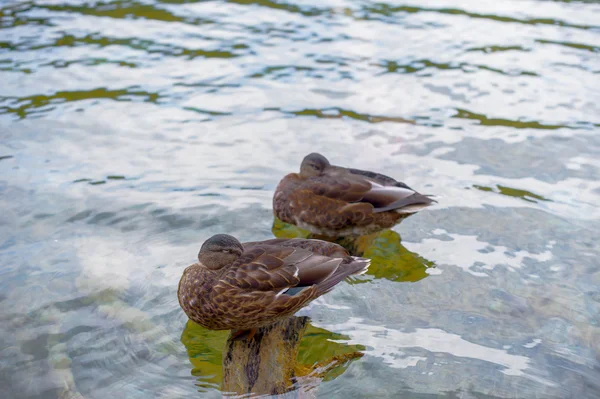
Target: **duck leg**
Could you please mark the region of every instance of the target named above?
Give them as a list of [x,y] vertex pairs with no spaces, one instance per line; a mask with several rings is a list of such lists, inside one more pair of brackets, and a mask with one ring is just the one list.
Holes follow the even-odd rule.
[[248,340],[252,339],[258,330],[257,328],[251,328],[253,329],[243,330],[232,330],[230,339],[233,341],[238,340],[242,340],[240,339],[247,338]]
[[241,339],[247,332],[247,330],[232,330],[231,333],[231,340],[233,341]]
[[250,328],[247,339],[249,340],[253,338],[257,332],[258,330],[258,328],[252,328],[251,330]]

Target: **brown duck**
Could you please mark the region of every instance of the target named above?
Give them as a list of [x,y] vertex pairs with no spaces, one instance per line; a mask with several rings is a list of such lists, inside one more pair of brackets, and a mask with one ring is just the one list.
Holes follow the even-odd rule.
[[178,296],[180,306],[191,320],[211,330],[235,330],[234,337],[248,331],[251,338],[257,328],[270,324],[293,314],[313,300],[329,291],[346,277],[366,272],[370,260],[350,256],[342,246],[324,241],[307,239],[275,239],[259,242],[241,243],[231,235],[217,234],[204,242],[198,255],[198,262],[186,268],[179,283]]
[[435,202],[427,196],[420,194],[403,183],[384,175],[373,172],[331,165],[323,155],[312,152],[303,159],[299,173],[291,173],[283,178],[276,189],[273,201],[274,215],[284,222],[293,224],[314,234],[335,238],[370,234],[393,226],[402,220]]

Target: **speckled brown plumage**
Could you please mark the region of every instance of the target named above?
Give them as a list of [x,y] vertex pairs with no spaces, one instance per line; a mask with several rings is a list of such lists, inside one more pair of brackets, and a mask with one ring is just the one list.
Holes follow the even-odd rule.
[[230,329],[247,330],[267,325],[295,313],[309,302],[329,291],[346,277],[364,272],[370,263],[367,259],[352,257],[339,245],[318,240],[294,239],[277,239],[241,244],[233,237],[221,234],[212,237],[204,243],[199,254],[199,262],[186,268],[179,283],[178,297],[181,307],[191,320],[209,329],[218,330]]
[[431,205],[434,201],[426,196],[420,194],[403,183],[381,174],[331,165],[327,159],[319,154],[313,153],[304,158],[301,167],[300,173],[293,173],[284,177],[277,187],[273,200],[274,215],[284,222],[293,224],[312,233],[332,237],[350,236],[368,234],[391,227],[424,207]]

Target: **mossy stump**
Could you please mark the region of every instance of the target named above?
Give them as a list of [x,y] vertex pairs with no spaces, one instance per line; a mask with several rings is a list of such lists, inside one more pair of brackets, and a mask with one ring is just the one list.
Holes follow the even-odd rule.
[[280,395],[294,389],[294,383],[296,375],[296,362],[300,341],[309,321],[309,317],[290,317],[271,325],[259,329],[252,339],[244,338],[232,340],[230,336],[226,344],[226,349],[223,353],[223,379],[222,390],[225,395]]

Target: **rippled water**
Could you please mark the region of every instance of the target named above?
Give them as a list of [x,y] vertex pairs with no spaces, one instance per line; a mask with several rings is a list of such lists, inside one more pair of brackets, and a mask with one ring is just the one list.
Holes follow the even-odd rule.
[[600,4],[593,1],[342,1],[104,1],[0,1],[0,391],[3,398],[138,398],[220,397],[221,358],[227,332],[210,332],[188,323],[176,299],[176,285],[184,267],[192,262],[203,240],[217,232],[231,233],[246,241],[272,238],[271,196],[280,177],[298,169],[302,156],[316,150],[337,164],[377,170],[400,179],[423,192],[438,195],[439,204],[401,223],[388,241],[369,255],[395,259],[354,284],[345,283],[303,312],[312,318],[297,360],[307,366],[357,349],[365,355],[333,370],[311,393],[323,398],[381,397],[544,398],[596,398],[600,396],[600,46]]

